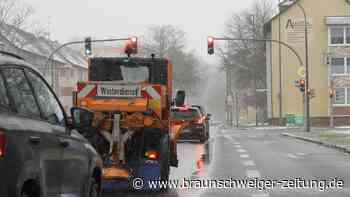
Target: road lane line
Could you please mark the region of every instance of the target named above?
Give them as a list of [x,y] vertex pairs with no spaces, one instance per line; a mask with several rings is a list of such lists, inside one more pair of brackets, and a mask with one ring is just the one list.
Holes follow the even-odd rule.
[[295,159],[299,158],[299,157],[291,153],[288,153],[287,156],[289,158]]
[[252,197],[269,197],[269,194],[267,193],[254,193],[253,192]]
[[246,173],[247,177],[250,178],[260,178],[261,176],[259,172],[260,171],[254,170],[247,170]]
[[245,160],[244,162],[243,160],[243,165],[248,166],[248,167],[251,166],[255,166],[255,164],[253,160]]
[[248,152],[244,149],[237,149],[237,152],[241,153],[245,153]]
[[234,146],[238,149],[242,148],[242,146],[240,145],[236,145]]
[[251,156],[248,154],[241,154],[240,157],[243,158],[249,158]]

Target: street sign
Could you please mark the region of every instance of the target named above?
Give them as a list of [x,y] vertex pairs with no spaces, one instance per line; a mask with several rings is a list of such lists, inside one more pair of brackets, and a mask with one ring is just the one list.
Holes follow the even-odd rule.
[[301,77],[306,77],[306,71],[305,67],[300,67],[297,72],[297,74]]

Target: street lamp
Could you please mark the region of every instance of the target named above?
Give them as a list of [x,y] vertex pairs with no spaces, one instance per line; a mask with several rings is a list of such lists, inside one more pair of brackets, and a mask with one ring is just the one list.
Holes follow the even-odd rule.
[[[301,4],[295,1],[297,6],[298,7],[299,7],[303,14],[304,18],[304,31],[305,37],[304,35],[305,41],[305,69],[306,81],[305,86],[306,90],[309,90],[309,84],[310,86],[309,79],[309,58],[308,39],[308,25],[306,12],[303,6],[301,6]],[[310,132],[310,98],[308,93],[307,92],[304,94],[305,102],[306,117],[305,126],[305,130],[306,132]]]

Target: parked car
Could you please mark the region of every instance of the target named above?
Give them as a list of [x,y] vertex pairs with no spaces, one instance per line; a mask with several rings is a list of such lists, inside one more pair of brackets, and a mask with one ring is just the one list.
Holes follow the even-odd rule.
[[47,197],[68,196],[95,197],[99,196],[100,192],[102,162],[99,156],[89,142],[76,131],[73,124],[69,122],[61,104],[49,85],[39,73],[32,66],[16,55],[5,52],[0,52],[0,196],[5,197]]
[[193,105],[190,107],[198,108],[200,111],[206,126],[206,134],[208,139],[210,135],[210,123],[209,123],[211,116],[211,114],[206,112],[203,106],[199,105]]
[[180,140],[198,140],[201,142],[205,142],[208,138],[207,127],[205,119],[200,110],[196,107],[191,107],[186,106],[182,107],[173,107],[172,109],[171,118],[174,120],[179,120],[186,121],[189,125],[185,127],[180,135]]

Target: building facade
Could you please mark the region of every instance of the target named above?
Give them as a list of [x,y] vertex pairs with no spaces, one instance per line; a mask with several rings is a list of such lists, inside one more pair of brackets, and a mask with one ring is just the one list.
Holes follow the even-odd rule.
[[[323,0],[315,2],[315,0],[298,0],[293,2],[289,1],[280,3],[280,12],[275,16],[266,24],[264,29],[266,36],[274,40],[279,40],[286,43],[296,50],[302,60],[303,65],[300,64],[297,58],[290,49],[281,45],[268,42],[266,45],[268,93],[268,115],[273,124],[284,122],[287,114],[292,114],[303,117],[305,107],[302,93],[295,85],[295,81],[304,78],[303,69],[299,68],[305,66],[305,33],[304,16],[302,10],[303,7],[307,16],[307,21],[309,52],[309,78],[310,90],[315,93],[314,97],[310,100],[310,113],[312,125],[324,126],[329,125],[331,115],[335,117],[335,123],[338,125],[350,124],[350,2],[347,0]],[[330,90],[334,90],[335,94],[334,99],[330,98]]]
[[60,46],[60,43],[48,39],[44,37],[40,37],[36,36],[31,33],[22,30],[8,25],[2,24],[0,27],[0,50],[11,52],[17,54],[33,65],[40,72],[41,72],[46,79],[52,86],[62,103],[65,110],[69,113],[69,110],[72,106],[72,91],[78,80],[87,80],[87,62],[84,56],[82,56],[80,52],[67,47],[62,49],[53,56],[52,61],[48,62],[48,57],[50,53]]

